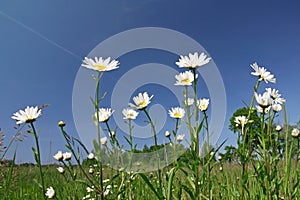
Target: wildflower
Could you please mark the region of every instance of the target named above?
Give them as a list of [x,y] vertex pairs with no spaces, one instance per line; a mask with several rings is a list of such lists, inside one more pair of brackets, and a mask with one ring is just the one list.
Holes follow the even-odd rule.
[[198,99],[197,103],[199,110],[203,112],[207,110],[208,108],[209,103],[209,99],[203,98],[199,100]]
[[170,137],[171,133],[168,131],[165,132],[165,137]]
[[270,106],[271,104],[272,106],[272,99],[269,92],[265,92],[261,95],[262,94],[257,94],[255,91],[255,95],[254,93],[257,102],[261,108],[265,109],[266,108]]
[[108,190],[107,188],[103,193],[104,197],[108,196],[110,192],[109,188]]
[[116,131],[111,131],[110,133],[109,131],[109,136],[112,137],[114,137],[116,133],[114,132]]
[[133,120],[137,118],[135,117],[137,117],[139,113],[131,108],[125,108],[125,110],[124,108],[122,112],[124,116],[123,120],[124,119],[126,119]]
[[59,127],[63,127],[67,124],[63,121],[59,121],[58,124]]
[[179,107],[174,107],[176,108],[171,108],[171,110],[169,110],[169,113],[170,117],[179,119],[183,118],[185,114],[185,110]]
[[213,152],[212,150],[210,153],[210,156],[214,156],[215,154],[214,150]]
[[58,151],[53,157],[58,161],[62,161],[63,160],[63,156],[62,151]]
[[282,128],[280,125],[277,125],[275,128],[276,131],[279,132],[283,129]]
[[258,63],[254,63],[250,66],[256,71],[250,73],[253,74],[251,75],[257,76],[259,77],[259,81],[260,81],[264,80],[267,84],[269,82],[276,83],[276,78],[274,78],[274,75],[273,75],[269,72],[263,67],[260,67],[256,64]]
[[133,102],[134,100],[135,105],[131,103],[129,103],[129,106],[135,108],[139,110],[142,110],[146,108],[151,102],[150,100],[153,98],[153,94],[151,97],[149,97],[147,92],[142,93],[144,94],[140,93],[139,92],[138,96],[133,97]]
[[63,174],[65,172],[63,167],[58,167],[57,169],[59,173]]
[[276,112],[280,112],[282,110],[282,106],[279,104],[273,104],[272,107],[273,111]]
[[176,65],[180,66],[178,67],[195,68],[200,67],[208,63],[211,59],[212,58],[208,57],[203,51],[199,56],[198,53],[198,52],[193,53],[195,54],[189,53],[189,56],[184,56],[180,55],[180,58],[178,62],[176,62]]
[[292,138],[293,137],[297,138],[298,137],[300,133],[299,129],[295,128],[292,130],[291,136],[292,134]]
[[51,199],[55,197],[55,192],[53,188],[54,187],[49,187],[51,188],[47,188],[47,190],[45,194],[49,199]]
[[179,143],[183,140],[185,135],[183,134],[179,135],[178,134],[177,138],[176,138]]
[[[107,122],[111,116],[114,111],[115,110],[111,110],[111,108],[100,108],[98,113],[99,121],[100,122]],[[97,113],[95,113],[94,118],[95,119],[97,119]]]
[[189,98],[186,100],[185,101],[186,106],[190,106],[194,104],[194,99],[193,98]]
[[68,152],[64,152],[66,153],[63,153],[63,160],[68,161],[71,159],[72,154]]
[[270,106],[266,108],[262,108],[262,107],[258,105],[256,106],[257,112],[266,114],[267,113],[269,112],[270,108]]
[[103,183],[106,183],[110,181],[110,179],[107,179],[103,180]]
[[87,187],[86,189],[87,193],[90,193],[94,191],[94,186],[90,187]]
[[89,160],[93,160],[95,157],[96,156],[92,153],[89,153],[88,158]]
[[219,155],[218,158],[219,162],[220,161],[222,160],[222,156]]
[[237,116],[236,118],[235,116],[235,121],[233,121],[237,124],[235,125],[241,125],[242,127],[246,126],[244,125],[247,124],[248,120],[246,116]]
[[271,99],[272,97],[273,103],[278,104],[283,104],[287,101],[283,98],[281,98],[281,95],[278,90],[269,88],[266,88],[266,90],[270,95]]
[[106,137],[102,137],[100,140],[100,141],[102,145],[106,145],[107,143],[107,137],[105,136]]
[[119,62],[116,60],[111,60],[111,58],[109,57],[105,59],[104,59],[101,57],[97,58],[96,56],[94,60],[90,58],[85,57],[84,61],[83,59],[83,64],[81,66],[101,72],[106,71],[110,71],[118,68]]
[[219,171],[223,171],[223,167],[221,165],[219,168]]
[[16,124],[29,123],[36,121],[36,120],[41,114],[41,108],[40,110],[37,106],[35,107],[31,107],[27,106],[24,111],[22,110],[17,111],[19,112],[14,113],[12,117],[11,118],[16,120]]
[[94,169],[91,167],[90,167],[88,172],[90,173],[88,174],[93,174],[94,173]]
[[[189,86],[193,84],[192,83],[194,80],[194,74],[190,71],[186,71],[181,73],[180,73],[177,75],[175,75],[176,81],[175,85],[185,86]],[[199,75],[196,75],[196,79],[198,76]]]

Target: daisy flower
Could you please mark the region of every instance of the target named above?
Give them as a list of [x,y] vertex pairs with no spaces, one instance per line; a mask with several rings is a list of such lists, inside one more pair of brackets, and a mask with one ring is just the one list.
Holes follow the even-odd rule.
[[41,114],[41,108],[40,110],[37,106],[35,107],[31,107],[27,106],[23,112],[23,110],[19,110],[19,111],[13,114],[12,119],[16,120],[16,124],[29,123],[36,121],[36,120]]
[[124,109],[123,109],[122,113],[124,116],[123,120],[124,119],[126,119],[133,120],[137,118],[135,117],[137,117],[139,113],[131,108],[126,108]]
[[186,100],[185,101],[186,106],[192,106],[194,103],[194,99],[193,98],[189,98]]
[[63,174],[65,172],[63,167],[58,167],[57,169],[59,173]]
[[89,160],[93,160],[95,157],[94,153],[89,153],[88,158]]
[[282,129],[283,128],[279,125],[277,125],[275,129],[277,132],[280,132]]
[[300,133],[299,129],[295,128],[292,130],[291,136],[297,138],[298,137]]
[[262,107],[258,105],[256,106],[257,112],[265,114],[269,112],[270,111],[270,107],[272,106],[268,106],[267,108],[262,108]]
[[241,125],[243,127],[247,124],[248,120],[246,116],[237,116],[236,118],[235,116],[235,121],[233,121],[237,124],[235,125]]
[[63,155],[62,151],[58,151],[53,157],[58,161],[62,161],[63,159]]
[[273,111],[276,112],[280,112],[282,110],[282,106],[279,104],[273,104],[272,107]]
[[95,57],[95,59],[94,60],[90,58],[85,57],[84,61],[83,59],[83,64],[81,66],[101,72],[106,71],[110,71],[118,68],[119,62],[117,60],[113,60],[109,57],[105,59],[104,59],[101,57]]
[[260,81],[264,80],[267,84],[269,82],[276,83],[276,78],[274,78],[274,75],[269,72],[263,67],[259,67],[257,63],[254,63],[250,65],[254,71],[255,72],[251,72],[252,75],[257,76],[259,77],[259,81]]
[[68,161],[71,159],[72,154],[70,152],[66,152],[64,153],[63,154],[63,160]]
[[184,56],[180,55],[180,58],[178,62],[176,62],[176,66],[177,65],[180,67],[193,68],[197,68],[202,66],[208,63],[211,59],[212,58],[208,57],[203,51],[199,56],[197,51],[193,54],[191,53],[190,52],[188,56]]
[[176,138],[178,142],[184,141],[183,140],[185,136],[184,134],[180,134],[182,135],[178,135]]
[[45,196],[46,196],[50,199],[54,198],[55,196],[55,192],[53,188],[54,187],[49,187],[51,188],[47,188],[47,190],[45,194]]
[[100,141],[102,145],[106,145],[107,143],[107,137],[102,137],[100,140]]
[[209,99],[203,98],[197,101],[198,109],[203,112],[207,110],[208,108],[209,103]]
[[[189,86],[193,84],[192,83],[194,80],[194,74],[190,71],[186,71],[181,73],[180,73],[177,75],[175,75],[176,81],[175,85],[185,86]],[[197,79],[198,75],[198,73],[196,76]]]
[[185,114],[185,110],[184,109],[179,107],[174,107],[176,108],[171,108],[171,110],[169,110],[169,113],[170,117],[179,119],[183,118]]
[[[98,112],[99,120],[99,122],[107,122],[113,113],[115,111],[110,108],[100,108]],[[95,113],[94,116],[95,121],[97,121],[97,113]]]
[[283,104],[287,101],[283,98],[281,98],[281,95],[278,90],[269,88],[266,88],[266,90],[270,95],[270,96],[272,99],[274,103],[279,104]]
[[129,106],[135,108],[139,110],[142,110],[146,108],[151,102],[150,100],[153,98],[153,94],[151,97],[149,97],[147,92],[142,93],[144,94],[140,93],[139,92],[138,96],[133,97],[133,102],[134,100],[135,105],[131,103],[129,103]]
[[255,95],[254,93],[257,102],[261,108],[265,109],[266,108],[270,106],[271,104],[272,106],[273,101],[271,97],[269,92],[265,92],[261,95],[262,94],[257,94],[255,91]]

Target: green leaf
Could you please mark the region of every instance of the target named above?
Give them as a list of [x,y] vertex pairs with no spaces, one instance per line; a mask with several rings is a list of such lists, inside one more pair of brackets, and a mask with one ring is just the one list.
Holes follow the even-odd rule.
[[177,170],[178,170],[177,167],[175,167],[171,169],[169,173],[168,187],[167,192],[167,200],[171,200],[172,198],[172,187],[173,179],[175,175]]
[[138,174],[145,182],[153,192],[159,200],[163,200],[164,199],[162,194],[158,194],[154,187],[150,182],[146,175],[142,173],[138,173]]

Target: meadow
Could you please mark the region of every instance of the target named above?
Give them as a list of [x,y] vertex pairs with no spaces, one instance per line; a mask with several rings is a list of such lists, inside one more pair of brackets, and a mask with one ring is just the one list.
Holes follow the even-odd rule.
[[[110,71],[117,69],[120,63],[110,58],[84,58],[82,66],[88,69],[94,70],[97,74],[93,76],[96,86],[96,90],[91,102],[95,110],[93,117],[96,132],[94,142],[94,148],[90,153],[80,141],[68,134],[66,122],[58,121],[58,127],[65,140],[67,152],[58,151],[53,157],[58,164],[45,166],[41,163],[39,139],[35,127],[44,107],[28,107],[13,114],[13,118],[18,126],[25,124],[30,125],[27,134],[34,139],[36,145],[32,148],[35,164],[14,165],[16,153],[8,164],[3,159],[13,140],[4,145],[4,132],[0,136],[1,148],[0,195],[2,199],[121,199],[174,200],[185,199],[189,200],[210,199],[300,199],[299,185],[300,131],[296,126],[289,125],[286,115],[285,105],[286,101],[276,89],[262,86],[276,83],[275,75],[256,63],[250,65],[253,70],[251,74],[257,81],[253,88],[253,95],[250,99],[250,104],[242,108],[238,108],[230,120],[230,128],[236,135],[236,146],[225,146],[226,140],[218,146],[210,145],[210,129],[208,119],[210,99],[201,98],[197,87],[198,75],[197,69],[206,65],[212,59],[203,53],[197,53],[181,56],[176,63],[180,69],[186,70],[176,75],[174,84],[182,88],[183,93],[182,104],[171,108],[168,112],[170,118],[174,119],[174,130],[166,131],[165,136],[168,142],[162,144],[158,139],[155,121],[148,111],[151,101],[154,96],[144,92],[134,96],[129,106],[122,111],[124,121],[128,126],[128,137],[124,137],[127,143],[126,149],[119,141],[118,134],[112,127],[109,120],[114,112],[113,108],[102,107],[101,100],[106,96],[100,90],[101,77]],[[154,145],[143,149],[137,149],[134,142],[132,121],[141,116],[145,117],[145,121],[151,126],[152,141]],[[280,112],[283,114],[283,124],[275,124]],[[181,126],[187,126],[187,132],[183,134],[178,131]],[[107,134],[103,134],[100,127],[104,129]],[[226,149],[221,153],[220,148]],[[189,140],[185,139],[189,134]]]

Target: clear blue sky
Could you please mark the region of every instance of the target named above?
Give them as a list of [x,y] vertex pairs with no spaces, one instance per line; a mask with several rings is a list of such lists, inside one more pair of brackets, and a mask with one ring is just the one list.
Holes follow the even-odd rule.
[[[67,121],[67,130],[77,137],[72,114],[72,92],[76,74],[84,57],[98,44],[109,37],[125,30],[141,27],[162,27],[171,29],[184,33],[199,42],[213,58],[222,76],[225,86],[227,97],[227,117],[220,141],[229,138],[229,144],[235,143],[235,135],[227,130],[229,118],[235,110],[243,105],[242,100],[249,101],[256,78],[250,76],[251,69],[249,65],[255,61],[262,65],[276,75],[277,85],[269,85],[277,88],[287,100],[287,110],[291,125],[300,120],[298,100],[300,96],[298,85],[299,80],[300,26],[300,3],[294,0],[287,3],[280,1],[213,1],[146,0],[98,1],[60,1],[56,0],[47,2],[35,1],[8,1],[0,3],[0,58],[1,62],[0,75],[0,92],[1,96],[0,117],[0,126],[9,139],[13,134],[15,122],[10,118],[12,114],[28,105],[50,104],[36,124],[37,128],[41,130],[40,140],[43,148],[43,163],[50,161],[49,148],[49,140],[53,142],[52,153],[64,148],[64,142],[57,127],[57,121],[62,120]],[[31,162],[33,157],[30,146],[34,144],[30,135],[26,140],[18,145],[17,162]],[[139,65],[145,61],[139,57]],[[151,62],[149,58],[145,62]]]

